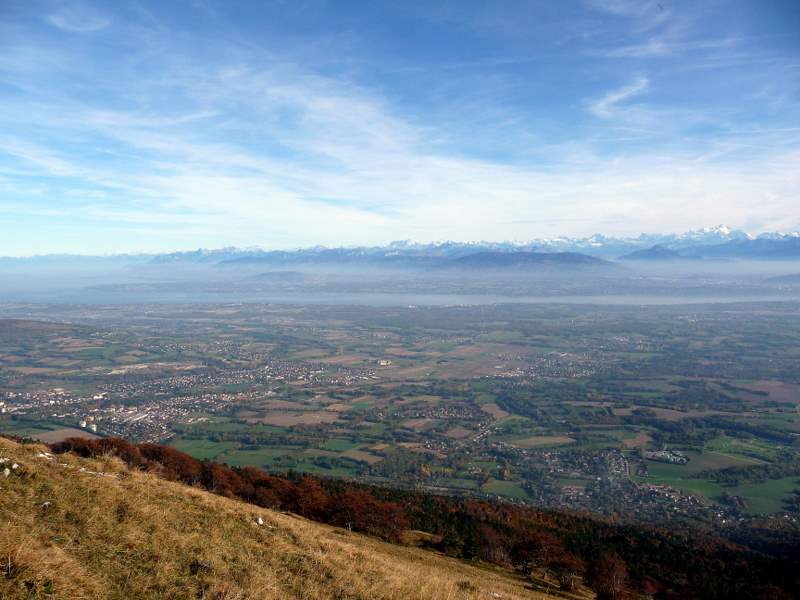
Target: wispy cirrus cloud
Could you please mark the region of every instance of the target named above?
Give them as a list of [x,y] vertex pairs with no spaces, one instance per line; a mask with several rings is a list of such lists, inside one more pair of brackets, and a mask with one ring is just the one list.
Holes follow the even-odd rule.
[[645,31],[656,28],[674,18],[674,13],[668,7],[669,3],[658,0],[586,0],[586,4],[593,9],[606,12],[616,16],[628,18],[634,21],[636,30]]
[[671,40],[664,37],[653,37],[640,43],[618,47],[602,51],[603,55],[610,58],[643,58],[670,57],[687,53],[708,50],[728,49],[736,46],[739,41],[735,38],[726,38],[714,40],[697,40],[689,41]]
[[101,30],[107,28],[111,23],[111,19],[105,16],[90,6],[84,4],[74,3],[48,15],[46,19],[52,25],[57,28],[68,32],[77,33],[89,33]]
[[649,85],[649,79],[640,75],[631,83],[607,93],[602,97],[589,105],[590,112],[599,117],[606,118],[611,118],[619,115],[623,109],[619,106],[626,101],[645,92]]

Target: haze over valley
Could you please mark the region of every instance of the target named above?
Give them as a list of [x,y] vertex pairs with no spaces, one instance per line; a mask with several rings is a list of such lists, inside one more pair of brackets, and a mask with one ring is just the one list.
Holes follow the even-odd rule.
[[380,247],[316,248],[276,251],[231,248],[156,254],[93,256],[52,255],[0,259],[0,272],[5,278],[0,300],[11,302],[95,303],[164,302],[214,302],[317,303],[386,305],[473,304],[528,301],[533,302],[669,303],[758,299],[797,299],[797,290],[792,277],[800,272],[800,237],[796,234],[765,234],[753,236],[721,226],[675,235],[643,235],[632,238],[593,237],[581,239],[560,238],[522,243],[446,242],[431,244],[395,243]]

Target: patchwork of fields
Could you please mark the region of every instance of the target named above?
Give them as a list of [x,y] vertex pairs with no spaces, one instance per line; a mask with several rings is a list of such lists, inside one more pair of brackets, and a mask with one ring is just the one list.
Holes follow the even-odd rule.
[[[0,431],[54,440],[75,427],[86,435],[90,424],[101,434],[168,443],[199,458],[283,472],[293,471],[616,514],[625,511],[647,520],[667,513],[703,521],[794,510],[800,475],[800,359],[798,306],[786,303],[754,306],[595,307],[591,311],[565,305],[410,308],[239,306],[194,306],[109,307],[100,314],[64,306],[0,322],[0,381],[5,413],[0,416]],[[685,465],[651,458],[656,451],[682,453]]]

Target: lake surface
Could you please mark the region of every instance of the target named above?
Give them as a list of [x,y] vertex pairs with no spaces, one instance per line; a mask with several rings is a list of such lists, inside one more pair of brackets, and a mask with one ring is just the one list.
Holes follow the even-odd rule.
[[214,293],[151,292],[147,293],[74,290],[67,291],[7,296],[0,294],[0,302],[24,302],[62,304],[128,304],[151,303],[241,303],[315,305],[342,305],[384,307],[398,307],[473,306],[503,304],[583,304],[592,305],[651,306],[753,302],[787,302],[800,301],[800,294],[729,295],[722,296],[677,294],[673,296],[660,294],[590,295],[509,296],[486,294],[419,294],[344,292],[292,293],[248,292]]

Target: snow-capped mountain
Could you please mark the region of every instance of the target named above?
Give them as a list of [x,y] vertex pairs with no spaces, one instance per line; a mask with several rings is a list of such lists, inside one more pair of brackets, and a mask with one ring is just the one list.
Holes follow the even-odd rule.
[[741,230],[735,230],[723,225],[707,227],[678,234],[641,234],[635,237],[611,237],[599,234],[583,238],[570,238],[564,237],[536,240],[529,243],[543,250],[574,251],[605,257],[616,257],[657,246],[676,251],[680,251],[695,247],[721,244],[733,241],[755,239],[752,235]]
[[[202,249],[153,255],[122,255],[103,257],[69,257],[71,261],[81,260],[140,263],[147,261],[156,265],[185,264],[200,264],[230,266],[265,263],[286,265],[308,263],[345,264],[371,263],[389,265],[423,266],[456,259],[480,252],[506,253],[511,252],[578,253],[606,259],[616,259],[635,252],[659,247],[686,257],[767,258],[800,258],[800,232],[785,233],[769,232],[755,236],[744,231],[720,225],[715,227],[706,227],[678,234],[643,234],[633,237],[616,237],[597,234],[586,237],[558,237],[502,242],[474,241],[469,242],[445,241],[422,243],[405,240],[393,242],[385,246],[328,248],[321,246],[290,250],[266,250],[256,247],[247,248],[229,247],[218,249]],[[46,263],[63,257],[40,256],[27,259],[0,259],[0,263]]]
[[372,263],[421,266],[445,260],[455,260],[480,252],[557,252],[579,253],[606,259],[613,259],[657,246],[686,256],[747,257],[751,254],[756,258],[795,256],[795,246],[800,240],[800,233],[765,233],[755,236],[747,232],[721,225],[675,234],[643,234],[633,237],[616,237],[599,234],[579,238],[567,237],[539,238],[526,241],[509,241],[499,242],[477,241],[466,242],[448,241],[421,243],[405,240],[395,241],[385,246],[338,248],[317,247],[292,250],[268,251],[257,248],[225,248],[217,250],[200,250],[159,255],[153,259],[153,263],[189,262],[214,263],[229,266],[265,263],[282,264],[318,263],[337,264]]

